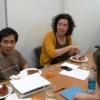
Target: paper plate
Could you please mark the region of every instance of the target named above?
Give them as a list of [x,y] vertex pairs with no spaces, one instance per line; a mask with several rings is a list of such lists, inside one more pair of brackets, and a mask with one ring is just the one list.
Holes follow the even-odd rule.
[[[42,72],[40,69],[34,68],[29,68],[22,70],[19,75],[19,76],[23,76],[21,77],[29,75],[28,74],[28,72],[26,71],[31,70],[38,70],[38,72],[34,72],[37,73],[39,73],[41,76]],[[33,74],[34,74],[34,73],[33,73]]]

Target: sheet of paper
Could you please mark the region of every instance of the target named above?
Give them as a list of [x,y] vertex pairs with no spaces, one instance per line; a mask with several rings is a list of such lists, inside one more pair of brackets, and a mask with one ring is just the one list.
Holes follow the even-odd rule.
[[66,62],[65,62],[60,65],[62,66],[67,66],[73,69],[75,69],[79,67],[78,65],[73,64]]
[[39,88],[45,86],[50,85],[50,82],[43,77],[39,75],[41,74],[36,73],[31,75],[30,75],[17,80],[11,80],[10,83],[22,94],[24,94]]
[[18,100],[33,100],[30,98],[25,98],[23,99],[15,99]]
[[7,100],[18,100],[18,96],[14,93],[10,95],[6,98],[4,99]]
[[79,69],[74,69],[71,71],[62,70],[59,74],[64,75],[71,77],[77,78],[78,79],[85,80],[88,76],[90,71]]
[[33,100],[30,98],[19,99],[17,95],[15,94],[17,93],[14,93],[10,95],[6,98],[4,99],[7,100]]

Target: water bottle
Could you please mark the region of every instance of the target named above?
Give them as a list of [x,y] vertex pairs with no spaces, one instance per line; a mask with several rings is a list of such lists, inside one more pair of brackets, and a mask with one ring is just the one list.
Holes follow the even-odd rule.
[[94,93],[95,92],[96,84],[96,72],[93,67],[90,71],[90,73],[88,77],[88,93]]

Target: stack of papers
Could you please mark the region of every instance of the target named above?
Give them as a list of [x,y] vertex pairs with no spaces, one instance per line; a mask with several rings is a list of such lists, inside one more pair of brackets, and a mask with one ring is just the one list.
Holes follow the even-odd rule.
[[78,79],[85,80],[88,76],[90,72],[90,71],[77,68],[79,67],[79,66],[65,62],[66,63],[61,64],[61,66],[64,65],[62,66],[67,66],[73,69],[73,70],[70,71],[62,70],[59,74],[68,76],[73,77]]
[[44,87],[48,86],[49,84],[50,86],[50,82],[43,77],[39,75],[41,74],[36,73],[31,75],[30,75],[17,80],[11,80],[10,83],[13,88],[18,92],[18,94],[20,97],[21,98],[28,96],[30,96],[28,94],[34,93],[39,90],[44,89]]

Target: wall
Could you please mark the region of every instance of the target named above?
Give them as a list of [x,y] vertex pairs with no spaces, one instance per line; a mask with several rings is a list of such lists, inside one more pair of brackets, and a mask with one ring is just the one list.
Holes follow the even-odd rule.
[[6,16],[5,9],[5,0],[0,0],[0,30],[5,27],[6,27],[6,17],[5,14]]
[[7,8],[8,22],[8,26],[13,27],[19,34],[19,40],[16,47],[19,51],[20,50],[27,60],[28,60],[29,64],[35,65],[33,51],[34,48],[42,44],[43,36],[44,38],[45,33],[51,30],[51,20],[53,17],[54,16],[59,13],[62,12],[70,13],[73,17],[75,21],[76,25],[76,27],[73,33],[73,43],[80,46],[82,51],[82,53],[86,53],[88,50],[89,49],[96,44],[100,43],[100,37],[99,33],[100,29],[100,19],[99,21],[100,15],[100,9],[99,11],[100,4],[100,0],[7,0]]
[[45,33],[51,30],[51,21],[53,17],[54,16],[59,13],[63,11],[63,0],[7,0],[8,23],[8,26],[14,28],[19,34],[19,40],[17,44],[16,48],[22,52],[22,53],[28,61],[29,63],[30,64],[34,66],[35,65],[33,51],[34,48],[42,44],[43,36],[44,38]]
[[69,6],[65,6],[65,12],[66,12],[70,13],[73,17],[75,21],[76,25],[75,31],[73,32],[73,36],[74,44],[76,44],[80,46],[82,50],[82,53],[86,53],[89,49],[91,49],[93,50],[94,45],[99,44],[100,44],[100,8],[99,10],[100,4],[100,0],[69,0],[69,1],[64,4],[66,4]]

